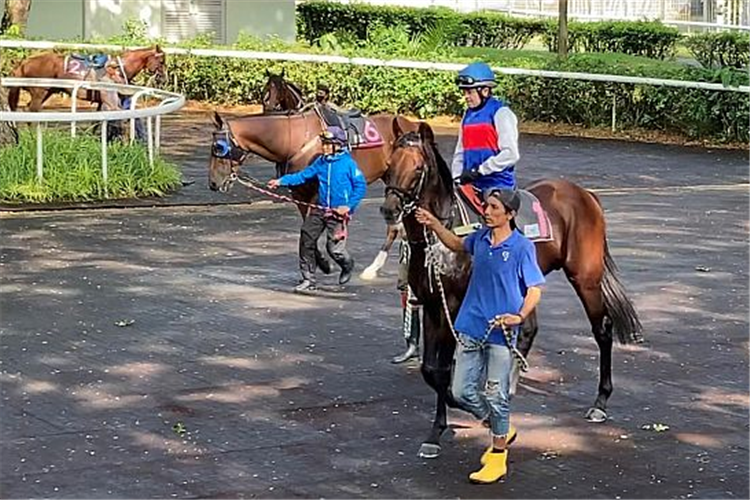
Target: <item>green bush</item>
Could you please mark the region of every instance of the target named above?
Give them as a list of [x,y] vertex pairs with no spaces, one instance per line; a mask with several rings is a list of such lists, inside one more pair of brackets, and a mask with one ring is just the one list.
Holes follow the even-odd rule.
[[684,43],[699,63],[706,68],[723,68],[728,67],[741,69],[748,67],[750,56],[750,34],[739,32],[726,31],[717,33],[704,33],[687,37]]
[[105,185],[101,170],[101,150],[99,138],[88,134],[82,134],[72,139],[68,131],[48,130],[44,136],[44,163],[43,180],[39,183],[36,172],[36,134],[29,129],[22,129],[19,133],[19,146],[0,148],[0,200],[9,203],[67,202],[154,196],[162,196],[180,187],[180,173],[174,166],[157,157],[152,168],[149,164],[147,149],[139,144],[127,144],[117,141],[110,144],[108,150],[108,181]]
[[[335,103],[359,108],[369,113],[382,112],[406,113],[422,117],[460,114],[463,108],[461,96],[453,82],[454,73],[442,71],[427,71],[338,64],[323,64],[223,58],[210,58],[187,55],[167,57],[170,89],[182,93],[188,98],[227,105],[259,103],[267,69],[278,73],[284,67],[288,79],[298,84],[306,95],[311,96],[318,82],[325,81],[331,85]],[[748,142],[748,99],[746,93],[687,89],[681,88],[502,75],[498,93],[506,98],[522,119],[550,122],[568,122],[586,127],[610,125],[613,101],[617,108],[618,129],[640,128],[680,133],[691,138],[743,142]],[[376,25],[369,30],[369,43],[329,34],[317,46],[273,40],[265,42],[251,36],[242,36],[234,48],[240,49],[325,53],[335,52],[341,55],[386,58],[408,58],[435,61],[467,62],[480,58],[499,66],[561,71],[616,74],[643,77],[722,83],[726,85],[748,85],[747,73],[727,68],[721,71],[689,67],[676,63],[620,54],[601,53],[573,54],[563,62],[547,52],[515,51],[481,48],[446,48],[441,44],[436,31],[417,37],[410,37],[404,29]],[[203,47],[209,44],[207,39],[184,44]],[[4,57],[3,65],[15,64]]]
[[447,8],[431,8],[387,7],[356,3],[350,4],[321,1],[310,1],[301,3],[297,7],[297,30],[299,38],[313,43],[330,33],[345,33],[357,40],[367,40],[369,30],[375,25],[390,26],[404,26],[409,36],[419,36],[440,25],[447,44],[459,46],[482,46],[500,48],[521,48],[535,35],[543,32],[544,24],[541,20],[515,18],[492,12],[480,12],[469,14],[462,14]]
[[[641,56],[657,59],[673,57],[677,42],[682,38],[677,29],[665,26],[657,21],[609,21],[607,22],[572,22],[568,24],[569,40],[569,50],[575,52],[610,52]],[[543,39],[550,51],[556,51],[558,43],[557,39],[558,29],[557,21],[548,21],[544,32]]]

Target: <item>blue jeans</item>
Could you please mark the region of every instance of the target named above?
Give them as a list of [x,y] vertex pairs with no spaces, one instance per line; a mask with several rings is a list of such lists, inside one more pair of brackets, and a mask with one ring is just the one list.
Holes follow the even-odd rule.
[[460,338],[470,347],[465,347],[458,342],[456,349],[454,370],[451,389],[453,397],[459,405],[479,419],[489,419],[493,436],[503,436],[508,434],[510,413],[510,393],[511,375],[514,361],[509,348],[504,344],[480,344],[466,335],[459,333]]

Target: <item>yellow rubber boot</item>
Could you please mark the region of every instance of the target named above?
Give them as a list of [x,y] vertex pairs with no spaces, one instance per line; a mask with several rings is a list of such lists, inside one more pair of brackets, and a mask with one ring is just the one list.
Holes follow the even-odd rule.
[[502,452],[491,452],[487,455],[485,464],[479,471],[472,473],[469,476],[470,481],[474,483],[485,484],[490,484],[496,482],[502,478],[507,474],[507,459],[508,451],[506,450]]
[[[506,438],[506,446],[510,446],[516,439],[518,434],[516,428],[512,425],[509,426],[509,431]],[[486,464],[487,457],[492,451],[493,448],[491,444],[483,454],[480,460],[481,466]]]

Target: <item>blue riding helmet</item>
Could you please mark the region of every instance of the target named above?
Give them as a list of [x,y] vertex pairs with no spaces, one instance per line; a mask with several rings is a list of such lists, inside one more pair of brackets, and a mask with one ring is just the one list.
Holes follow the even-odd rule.
[[494,73],[488,64],[483,62],[476,62],[470,64],[460,71],[456,78],[456,83],[460,89],[466,89],[482,87],[494,87],[497,85]]

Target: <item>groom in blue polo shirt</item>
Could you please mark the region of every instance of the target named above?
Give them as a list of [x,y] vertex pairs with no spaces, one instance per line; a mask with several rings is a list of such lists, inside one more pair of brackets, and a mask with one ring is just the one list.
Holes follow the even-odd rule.
[[[534,244],[510,225],[520,207],[520,197],[514,190],[493,188],[485,193],[485,227],[462,239],[448,229],[432,214],[421,208],[417,210],[417,219],[434,232],[447,247],[455,252],[466,252],[472,256],[472,271],[466,295],[460,308],[455,324],[455,329],[461,341],[456,346],[455,365],[451,390],[456,401],[465,409],[481,420],[489,419],[491,431],[491,445],[481,457],[482,468],[468,477],[474,483],[493,483],[507,474],[507,446],[515,437],[515,430],[510,427],[510,384],[514,360],[502,329],[503,325],[514,330],[512,342],[515,343],[519,327],[534,310],[541,298],[541,286],[546,282],[537,262]],[[486,334],[491,323],[493,328]]]

